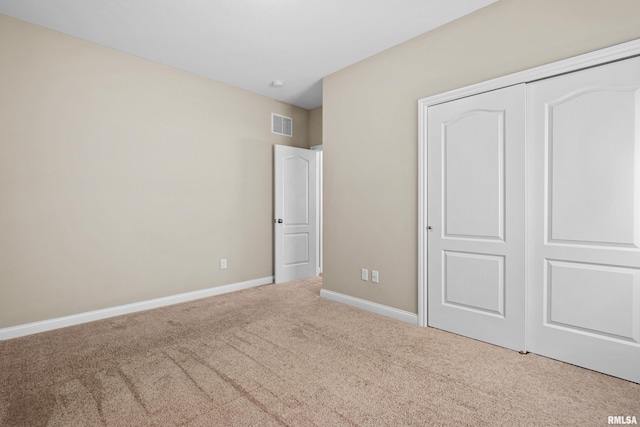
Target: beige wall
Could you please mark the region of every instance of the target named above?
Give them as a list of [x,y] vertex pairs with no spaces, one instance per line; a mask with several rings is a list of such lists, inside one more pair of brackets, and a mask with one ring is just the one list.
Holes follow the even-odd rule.
[[309,146],[311,147],[322,144],[323,137],[322,128],[322,107],[318,107],[309,111]]
[[[308,111],[181,71],[124,54],[0,15],[0,328],[272,275],[272,145],[280,144],[308,147]],[[270,134],[271,112],[294,118],[294,139]],[[228,258],[228,270],[219,270],[219,259]]]
[[[324,288],[415,313],[417,309],[417,183],[418,172],[417,143],[417,99],[640,37],[640,2],[636,0],[502,0],[489,7],[326,77],[323,82],[324,148]],[[380,285],[360,281],[360,268],[380,270]]]

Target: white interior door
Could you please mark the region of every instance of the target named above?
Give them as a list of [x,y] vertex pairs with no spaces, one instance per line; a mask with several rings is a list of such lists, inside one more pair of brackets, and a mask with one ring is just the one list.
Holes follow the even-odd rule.
[[524,217],[525,85],[519,85],[428,107],[428,170],[427,223],[430,228],[428,234],[428,325],[516,350],[525,350]]
[[315,151],[287,146],[275,145],[274,154],[274,199],[275,283],[314,277],[318,274],[317,245],[317,235],[318,231],[317,214],[318,181],[317,176],[317,156]]
[[529,85],[530,193],[531,218],[529,267],[530,273],[528,334],[529,348],[533,352],[640,383],[640,57],[545,80]]

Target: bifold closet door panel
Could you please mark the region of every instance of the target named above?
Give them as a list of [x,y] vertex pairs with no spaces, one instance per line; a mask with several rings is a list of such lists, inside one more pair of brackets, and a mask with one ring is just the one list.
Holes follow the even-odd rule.
[[427,176],[428,183],[427,210],[427,223],[431,228],[428,234],[428,325],[480,340],[516,350],[525,350],[524,253],[524,217],[525,85],[518,85],[429,107],[428,111]]
[[528,172],[529,214],[528,350],[536,353],[640,383],[640,58],[634,58],[536,82],[527,86],[528,110]]

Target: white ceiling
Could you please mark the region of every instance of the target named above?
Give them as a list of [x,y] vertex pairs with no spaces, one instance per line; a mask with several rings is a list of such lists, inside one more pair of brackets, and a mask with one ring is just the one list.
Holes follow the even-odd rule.
[[[0,13],[30,22],[108,47],[203,76],[308,109],[322,105],[322,77],[488,5],[498,0],[0,0]],[[286,84],[281,89],[270,86],[273,80],[283,80]]]

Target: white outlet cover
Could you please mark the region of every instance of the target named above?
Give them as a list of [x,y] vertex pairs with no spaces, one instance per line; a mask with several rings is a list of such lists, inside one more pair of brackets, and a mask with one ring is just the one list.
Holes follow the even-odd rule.
[[367,281],[368,281],[368,269],[364,269],[364,267],[361,271],[361,279]]
[[374,270],[372,270],[372,282],[374,283],[378,283],[379,281],[379,272]]

